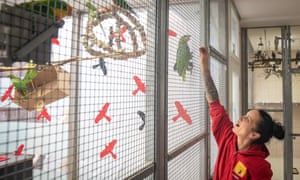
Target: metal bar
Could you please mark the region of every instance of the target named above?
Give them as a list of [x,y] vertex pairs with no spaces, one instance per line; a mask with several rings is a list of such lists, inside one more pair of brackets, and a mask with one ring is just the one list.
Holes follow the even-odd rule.
[[201,134],[192,139],[186,143],[177,148],[176,149],[169,153],[168,157],[168,161],[172,160],[173,159],[179,155],[183,152],[184,152],[188,149],[193,146],[197,143],[204,139],[208,136],[208,133],[205,133]]
[[211,125],[209,115],[209,108],[207,102],[205,105],[205,111],[206,109],[205,113],[206,127],[207,134],[208,134],[205,139],[205,143],[206,149],[205,147],[206,153],[206,158],[207,156],[206,162],[206,166],[205,166],[207,170],[206,171],[206,178],[204,179],[211,179],[211,174],[212,176],[213,172],[211,172],[211,167],[210,169],[212,162],[213,164],[211,156],[211,140],[212,140],[210,135],[211,131],[210,129]]
[[58,28],[62,27],[64,25],[64,21],[63,20],[59,20],[53,24],[47,29],[37,36],[23,46],[19,49],[17,50],[13,56],[14,59],[18,59],[23,57],[29,53],[34,49],[40,45],[43,42],[48,39],[56,32]]
[[152,163],[148,165],[136,172],[130,176],[125,178],[124,180],[140,180],[146,178],[153,173],[154,173],[154,165],[156,164]]
[[[229,17],[229,13],[228,10],[225,10],[225,41],[224,43],[225,47],[225,58],[226,74],[226,80],[225,84],[226,96],[228,98],[224,98],[226,99],[226,103],[225,104],[228,109],[230,109],[233,107],[229,107],[229,97],[232,98],[232,95],[228,94],[230,93],[229,90],[229,76],[231,72],[229,72],[229,45],[228,47],[225,42],[228,42],[229,42],[229,29],[228,27],[230,22],[228,21]],[[225,5],[225,9],[228,9],[228,0],[224,0]],[[219,3],[221,2],[220,0]]]
[[283,116],[286,134],[284,140],[284,179],[287,180],[292,180],[293,178],[292,169],[293,171],[293,145],[292,138],[290,134],[292,133],[292,108],[293,110],[292,101],[291,83],[290,64],[290,53],[291,43],[289,39],[290,35],[290,28],[287,26],[283,27],[282,28],[282,38],[283,36],[282,45],[282,53],[283,61],[282,68],[283,90]]
[[167,0],[166,1],[156,0],[157,8],[156,16],[157,23],[156,50],[156,62],[155,66],[157,71],[156,72],[155,83],[156,81],[156,95],[155,118],[155,141],[156,145],[155,154],[155,163],[156,161],[154,179],[159,180],[163,180],[168,179],[168,164],[167,160],[168,142],[168,126],[167,122],[168,116],[168,103],[167,105],[168,99],[168,45],[168,27],[169,1]]
[[291,136],[300,136],[300,133],[291,133]]
[[[71,63],[71,68],[70,72],[71,76],[71,82],[70,93],[70,101],[69,114],[70,114],[68,126],[69,126],[68,149],[68,180],[74,180],[78,179],[79,170],[79,160],[78,156],[79,156],[78,150],[79,146],[78,137],[80,137],[79,133],[78,120],[80,114],[79,109],[78,94],[80,93],[78,92],[79,86],[79,69],[78,62]],[[72,33],[72,41],[73,41],[71,49],[72,49],[71,56],[78,56],[80,53],[80,45],[79,41],[80,37],[80,27],[82,26],[81,21],[81,14],[76,13],[76,15],[74,12],[73,18],[72,29],[74,33]]]
[[[264,111],[271,112],[283,112],[283,109],[263,109]],[[248,109],[248,111],[252,110],[253,109]]]
[[[154,161],[155,150],[154,133],[154,127],[155,123],[153,121],[153,107],[155,107],[155,102],[154,100],[155,96],[155,92],[153,88],[154,85],[155,87],[154,71],[155,67],[155,59],[152,57],[155,57],[155,40],[154,42],[152,38],[147,38],[147,42],[146,42],[148,49],[147,47],[146,60],[146,89],[150,90],[146,92],[146,97],[146,114],[144,130],[145,136],[145,162],[150,162]],[[150,31],[147,30],[148,34],[146,35],[149,37],[155,37],[156,35],[156,31],[151,31],[156,28],[156,21],[154,17],[152,16],[156,14],[156,8],[146,8],[147,12],[147,29],[150,29]]]
[[178,4],[182,5],[183,4],[195,4],[199,3],[199,0],[169,0],[169,4],[171,5]]
[[210,46],[210,55],[223,64],[227,64],[226,57],[222,54],[216,49],[212,46]]
[[283,112],[285,110],[281,109],[262,109],[268,112]]
[[246,28],[242,28],[241,31],[241,48],[242,46],[241,53],[241,79],[242,77],[241,84],[242,89],[241,93],[242,95],[241,97],[243,101],[241,111],[242,114],[246,114],[248,110],[248,72],[247,68],[248,56],[248,50],[247,52],[248,47],[248,43],[247,37],[248,37]]
[[[210,5],[209,0],[206,0],[202,1],[204,8],[201,9],[205,11],[204,12],[202,15],[204,23],[205,29],[202,31],[200,32],[207,32],[205,33],[204,34],[204,43],[205,47],[209,47],[210,37],[210,30],[209,32],[210,26],[210,15],[209,17],[210,11]],[[211,163],[210,144],[211,144],[210,141],[211,140],[209,135],[207,135],[205,141],[205,149],[206,157],[208,157],[206,160],[205,168],[207,169],[206,172],[205,179],[209,179],[210,175],[211,174],[212,174],[210,167]],[[209,104],[205,103],[205,118],[206,126],[206,130],[208,133],[210,129],[210,125],[209,110],[208,105]],[[204,99],[206,99],[205,97],[205,93],[204,95]]]
[[291,69],[291,73],[298,73],[296,74],[300,73],[300,69],[298,68],[296,69]]

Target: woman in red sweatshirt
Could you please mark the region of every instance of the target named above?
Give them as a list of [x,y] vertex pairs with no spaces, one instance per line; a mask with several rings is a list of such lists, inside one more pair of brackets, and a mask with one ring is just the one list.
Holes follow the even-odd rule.
[[206,98],[209,104],[210,114],[212,121],[212,131],[218,146],[218,155],[214,171],[214,180],[271,180],[273,174],[271,168],[270,163],[265,159],[269,154],[269,152],[265,145],[270,139],[273,136],[279,139],[284,139],[284,128],[280,123],[276,123],[267,112],[260,110],[251,110],[239,118],[237,124],[233,124],[224,108],[220,103],[217,90],[211,76],[209,66],[209,54],[205,48],[199,48],[200,56],[200,67],[206,93]]

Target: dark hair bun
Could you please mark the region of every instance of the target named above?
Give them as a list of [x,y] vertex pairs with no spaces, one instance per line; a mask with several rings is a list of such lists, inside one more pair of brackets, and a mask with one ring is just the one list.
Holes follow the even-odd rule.
[[283,139],[285,134],[285,132],[284,128],[281,124],[280,122],[274,122],[273,129],[273,136],[277,138],[278,139]]

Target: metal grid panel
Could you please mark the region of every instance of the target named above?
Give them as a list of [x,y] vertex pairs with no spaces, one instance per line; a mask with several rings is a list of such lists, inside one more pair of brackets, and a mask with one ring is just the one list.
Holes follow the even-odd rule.
[[181,154],[177,157],[170,161],[168,165],[169,167],[168,179],[171,180],[177,180],[181,179],[196,180],[205,179],[207,170],[205,166],[206,162],[205,141],[201,141],[186,151]]
[[153,180],[154,178],[154,174],[150,175],[146,178],[142,179],[145,180]]
[[[204,93],[202,85],[200,82],[199,59],[199,48],[201,44],[201,33],[199,28],[201,25],[201,5],[197,3],[175,4],[169,6],[169,51],[168,58],[169,62],[168,69],[168,127],[168,151],[171,151],[175,148],[185,143],[194,137],[205,132],[205,110]],[[180,53],[184,54],[185,50],[180,47],[181,39],[186,35],[190,35],[189,40],[186,45],[188,46],[192,55],[191,60],[186,54],[182,59]],[[186,75],[185,79],[177,72],[179,71],[173,68],[177,65],[177,69],[184,68],[190,68],[190,70],[183,70]],[[176,36],[173,35],[175,31]]]
[[[126,61],[118,61],[108,58],[105,64],[107,68],[107,75],[103,76],[103,72],[99,68],[91,71],[92,66],[99,63],[98,59],[88,62],[80,62],[79,77],[80,84],[79,89],[80,119],[79,142],[80,142],[79,155],[79,177],[83,179],[88,179],[93,178],[97,179],[120,178],[128,176],[140,168],[146,165],[147,160],[154,160],[144,155],[147,148],[151,151],[151,142],[146,142],[147,136],[153,137],[154,98],[153,91],[147,91],[147,95],[138,90],[136,95],[134,91],[138,88],[134,80],[134,76],[138,76],[142,81],[146,81],[147,89],[154,89],[154,54],[148,56],[150,57],[142,56],[136,59],[129,59]],[[104,147],[116,138],[118,145],[114,149],[118,157],[116,160],[109,156],[100,161],[95,156],[99,150],[99,147]],[[109,109],[106,113],[113,119],[110,121],[103,119],[96,125],[90,121],[106,103],[109,103]],[[141,126],[143,123],[137,112],[142,111],[146,115],[145,119],[147,119],[145,127]],[[144,25],[147,25],[147,17],[144,11],[138,14],[140,15]],[[82,56],[86,56],[84,50]],[[149,101],[147,102],[147,96]]]
[[[96,13],[88,10],[85,6],[86,1],[69,1],[73,9],[72,17],[64,18],[64,26],[59,29],[57,38],[51,39],[51,63],[60,64],[63,60],[64,65],[58,65],[63,74],[57,77],[56,81],[64,84],[58,87],[53,83],[42,91],[55,91],[50,97],[46,95],[41,101],[54,100],[38,107],[37,103],[41,94],[32,95],[33,105],[29,103],[21,104],[16,104],[15,90],[10,88],[12,83],[7,75],[11,73],[22,78],[27,71],[11,71],[1,72],[0,87],[1,97],[6,97],[1,103],[0,140],[1,164],[0,168],[9,166],[10,161],[16,156],[18,161],[24,157],[34,159],[33,164],[23,170],[22,179],[25,179],[26,171],[31,172],[32,179],[120,179],[125,178],[154,161],[154,96],[155,70],[154,66],[155,56],[155,17],[156,7],[155,2],[145,1],[141,4],[137,1],[128,1],[135,9],[137,15],[130,15],[127,10],[112,6],[113,1],[90,2],[103,14],[108,13],[107,17],[99,15],[104,19],[96,20],[93,25],[88,25],[88,20],[93,17],[97,19],[98,17],[87,13]],[[87,42],[92,44],[95,37],[104,42],[112,41],[114,50],[110,53],[102,50],[104,46],[93,47],[85,44],[87,38],[91,38]],[[55,96],[61,91],[67,91],[66,96],[59,98]],[[8,174],[8,170],[0,171],[0,179]],[[46,73],[40,81],[44,82],[51,78]],[[118,21],[123,19],[120,29],[122,33],[118,35]],[[48,65],[38,69],[38,73],[47,71]],[[19,177],[16,165],[12,176]],[[10,1],[9,6],[25,1]],[[88,33],[95,33],[95,36],[89,36],[87,32],[90,28],[94,29]],[[124,51],[120,53],[117,39]],[[25,63],[15,63],[15,67],[23,66]],[[142,50],[147,43],[147,49],[145,55]],[[50,69],[50,75],[59,73]],[[110,10],[120,15],[110,15]],[[99,24],[99,20],[104,29],[104,33]],[[87,48],[95,48],[91,51],[87,52]],[[40,11],[34,14],[42,16]],[[105,56],[98,52],[106,52]],[[101,9],[101,7],[108,7],[108,9]],[[142,32],[145,30],[146,38]]]
[[[300,124],[296,121],[298,121],[300,106],[300,102],[298,100],[300,97],[300,91],[299,93],[300,85],[300,75],[299,73],[297,74],[292,74],[292,89],[293,107],[293,118],[292,125],[293,123],[292,129],[292,133],[294,133],[298,134],[298,137],[296,138],[300,138]],[[295,150],[294,152],[296,152]]]
[[219,95],[220,101],[224,107],[226,107],[227,101],[226,95],[227,90],[226,81],[227,69],[226,65],[225,65],[221,63],[216,59],[212,57],[211,58],[211,64],[210,66],[212,77],[216,86]]
[[[211,63],[210,67],[213,80],[214,80],[219,95],[220,101],[225,108],[226,108],[226,82],[226,78],[227,70],[226,66],[215,59],[216,58],[211,57],[210,61]],[[213,135],[212,136],[212,132],[210,135],[211,142],[210,140],[210,157],[211,165],[210,169],[213,174],[216,158],[217,158],[218,148]]]
[[[295,62],[291,62],[291,68],[293,68],[296,72],[291,74],[291,79],[292,83],[291,85],[292,101],[293,105],[292,110],[293,115],[292,118],[292,130],[293,136],[290,138],[293,138],[292,144],[293,150],[293,170],[294,176],[292,177],[296,180],[296,179],[300,179],[299,175],[300,167],[300,153],[299,149],[300,145],[300,126],[299,122],[300,108],[299,103],[300,105],[300,91],[299,93],[300,86],[300,82],[299,63],[300,62],[296,61]],[[294,34],[298,33],[300,30],[300,26],[292,26],[291,29],[291,36],[293,40],[291,42],[291,58],[299,58],[299,50],[293,51],[293,49],[297,49],[294,47],[296,46],[294,42],[298,40],[299,39],[295,39]]]
[[295,71],[296,69],[296,73],[292,73],[292,82],[291,86],[292,90],[292,99],[293,103],[299,103],[300,101],[300,95],[299,91],[300,87],[300,75],[299,71],[300,67],[299,58],[299,52],[300,52],[296,45],[295,41],[299,41],[299,38],[297,38],[296,39],[295,34],[299,34],[300,30],[300,26],[292,26],[291,29],[291,35],[292,39],[291,44],[291,59],[296,59],[295,61],[291,61],[291,69],[292,67]]

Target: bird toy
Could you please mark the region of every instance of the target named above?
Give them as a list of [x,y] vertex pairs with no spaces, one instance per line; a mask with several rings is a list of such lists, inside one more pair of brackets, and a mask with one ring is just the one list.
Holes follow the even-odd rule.
[[[83,45],[87,52],[94,56],[100,56],[106,54],[110,54],[107,56],[114,59],[125,60],[131,58],[135,58],[145,54],[146,50],[146,36],[144,28],[129,9],[115,2],[115,3],[107,7],[96,8],[89,3],[85,5],[89,8],[89,15],[87,24],[86,29],[86,33],[82,35],[83,39]],[[106,28],[109,35],[107,39],[101,39],[96,36],[94,29],[98,26],[100,26],[103,32],[103,35],[106,36],[105,29]],[[113,27],[110,23],[107,28],[102,22],[109,19],[117,21]],[[125,33],[130,36],[131,41],[127,41],[124,36]],[[141,46],[138,42],[138,36],[143,44]]]

